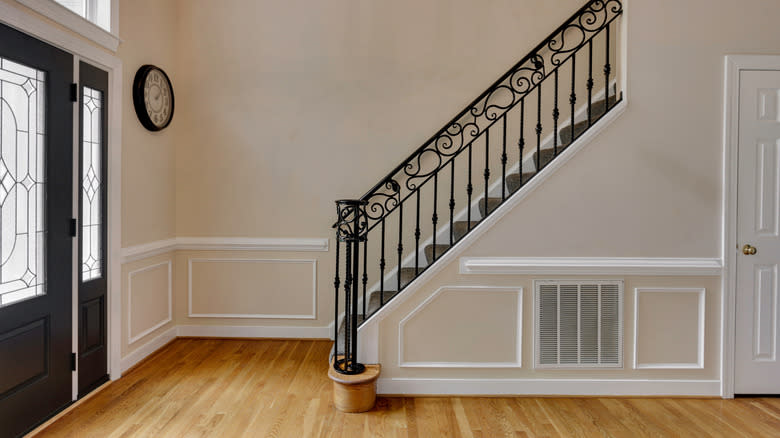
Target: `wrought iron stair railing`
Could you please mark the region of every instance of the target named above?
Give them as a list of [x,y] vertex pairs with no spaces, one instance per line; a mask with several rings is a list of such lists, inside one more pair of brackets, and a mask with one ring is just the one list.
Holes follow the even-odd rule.
[[[624,11],[620,0],[590,0],[441,129],[359,199],[337,200],[336,244],[334,368],[343,374],[358,374],[364,369],[357,359],[357,328],[368,318],[386,304],[514,193],[524,185],[615,106],[622,96],[617,72],[612,63],[617,57],[617,21]],[[508,138],[517,138],[516,149],[508,148]],[[582,94],[586,95],[585,101],[577,105]],[[369,278],[377,284],[369,288]],[[420,220],[430,217],[429,225]]]

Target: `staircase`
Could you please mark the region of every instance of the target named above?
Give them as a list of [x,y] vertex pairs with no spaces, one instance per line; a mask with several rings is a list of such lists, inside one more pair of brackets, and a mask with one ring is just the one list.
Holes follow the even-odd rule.
[[335,371],[342,374],[360,374],[364,366],[357,361],[357,329],[363,322],[381,309],[510,197],[519,191],[616,105],[622,97],[617,72],[612,65],[617,56],[617,21],[623,12],[620,0],[591,0],[404,161],[359,199],[337,201],[335,297],[336,303],[334,317],[337,329],[331,357]]

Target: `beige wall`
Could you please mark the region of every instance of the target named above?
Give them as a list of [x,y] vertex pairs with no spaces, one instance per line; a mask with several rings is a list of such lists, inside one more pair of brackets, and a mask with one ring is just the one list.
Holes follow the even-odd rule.
[[[175,237],[175,159],[177,135],[182,125],[178,95],[180,91],[180,78],[175,60],[176,46],[177,4],[173,1],[135,0],[122,0],[120,4],[120,27],[122,42],[116,55],[123,61],[122,176],[122,243],[124,247]],[[145,129],[138,120],[133,108],[132,93],[132,81],[137,70],[144,64],[157,65],[166,71],[173,83],[177,106],[171,126],[162,131],[153,133]]]

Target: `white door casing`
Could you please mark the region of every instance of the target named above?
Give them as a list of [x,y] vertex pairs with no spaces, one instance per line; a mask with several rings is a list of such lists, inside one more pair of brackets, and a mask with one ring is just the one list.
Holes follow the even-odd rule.
[[[778,308],[778,265],[780,261],[780,71],[742,71],[740,75],[737,195],[736,317],[735,368],[735,393],[752,394],[780,394],[780,364],[777,360],[778,340],[777,326]],[[742,253],[746,244],[755,248],[755,255]]]

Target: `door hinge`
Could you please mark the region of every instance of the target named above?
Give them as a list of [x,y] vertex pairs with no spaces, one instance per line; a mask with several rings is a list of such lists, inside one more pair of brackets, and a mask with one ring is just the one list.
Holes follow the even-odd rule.
[[77,219],[75,218],[71,218],[70,223],[70,233],[71,237],[77,237],[77,230],[78,232],[77,223]]
[[74,352],[72,353],[71,354],[70,362],[71,367],[71,371],[76,371],[77,365],[77,356],[75,352]]
[[70,87],[70,98],[72,102],[78,102],[78,84],[76,83],[72,83]]

